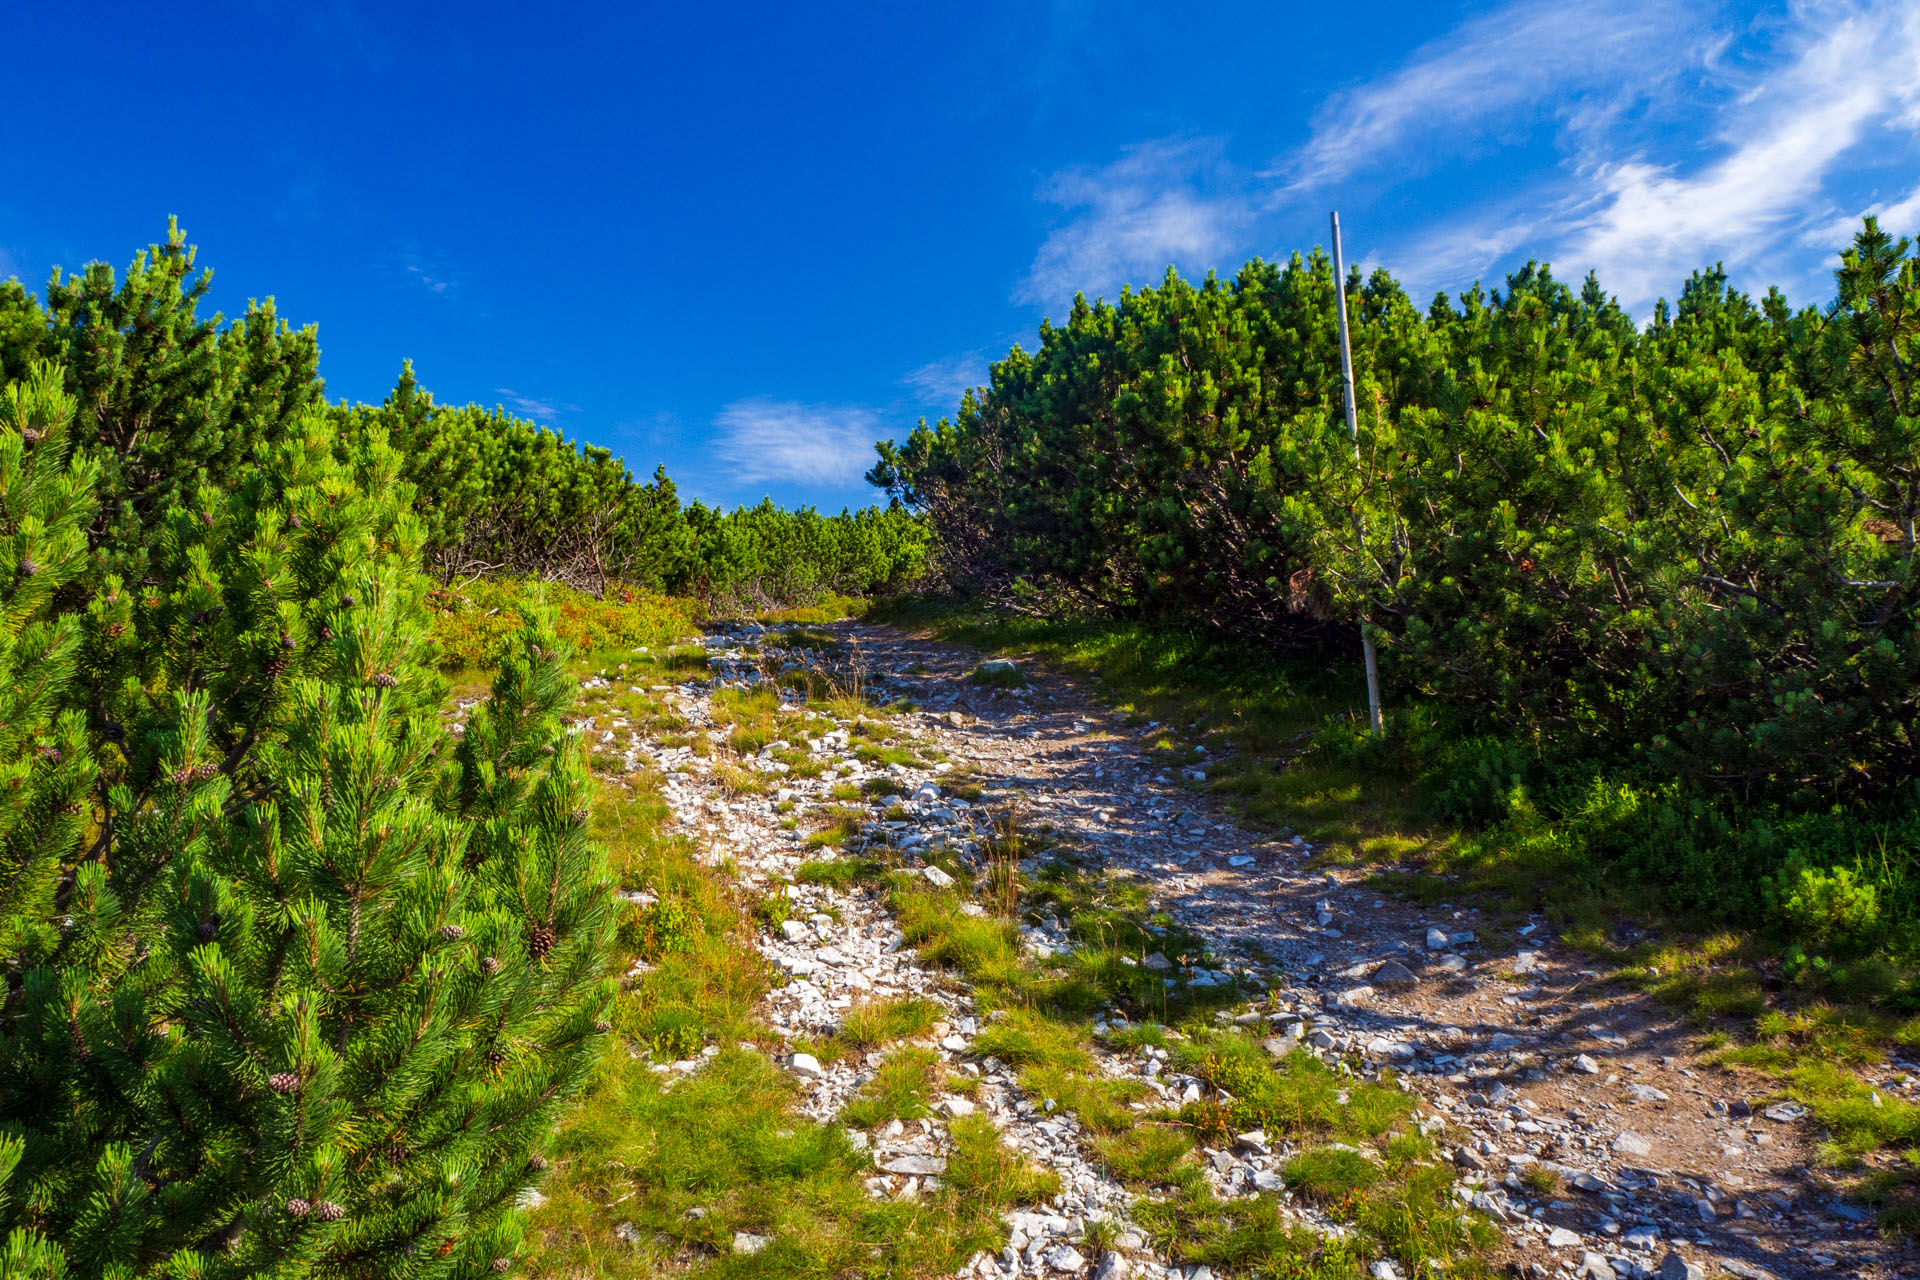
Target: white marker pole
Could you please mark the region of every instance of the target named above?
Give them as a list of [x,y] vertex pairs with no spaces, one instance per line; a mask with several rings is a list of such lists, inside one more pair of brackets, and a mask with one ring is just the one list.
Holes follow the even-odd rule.
[[[1353,443],[1356,465],[1361,460],[1358,436],[1356,397],[1350,346],[1345,290],[1345,272],[1338,211],[1331,213],[1333,269],[1343,377],[1343,395],[1346,420]],[[1361,631],[1371,727],[1376,736],[1384,733],[1376,652],[1368,622],[1363,614]],[[1355,517],[1356,534],[1364,544],[1363,523],[1356,508]]]

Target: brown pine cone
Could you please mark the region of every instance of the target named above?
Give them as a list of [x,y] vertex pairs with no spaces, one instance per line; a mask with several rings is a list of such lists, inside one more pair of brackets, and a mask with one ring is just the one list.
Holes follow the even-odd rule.
[[606,1020],[602,1019],[594,1021],[593,1029],[596,1033],[605,1034],[612,1030],[612,1024]]
[[314,1216],[324,1222],[336,1222],[345,1216],[345,1210],[340,1206],[334,1203],[326,1201],[320,1201],[313,1206]]
[[497,973],[500,967],[499,961],[494,956],[485,956],[480,963],[480,967],[483,973],[490,976]]
[[456,924],[448,924],[442,926],[439,931],[442,938],[450,941],[458,939],[464,935],[464,928]]
[[298,1075],[292,1072],[280,1072],[271,1076],[269,1080],[269,1086],[275,1093],[284,1095],[292,1093],[298,1089],[300,1082]]
[[312,1207],[309,1201],[303,1198],[295,1197],[287,1201],[284,1207],[286,1212],[290,1217],[299,1218],[305,1217],[310,1211]]
[[550,952],[557,940],[555,932],[549,925],[542,924],[535,927],[531,932],[529,940],[529,951],[532,958],[537,961]]
[[511,1270],[512,1264],[511,1259],[504,1257],[500,1257],[493,1260],[490,1268],[496,1273],[504,1274]]

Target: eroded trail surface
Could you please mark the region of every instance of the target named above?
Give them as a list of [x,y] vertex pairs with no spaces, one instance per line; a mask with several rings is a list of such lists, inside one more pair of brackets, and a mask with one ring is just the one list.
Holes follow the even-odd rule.
[[[1557,947],[1545,922],[1496,930],[1465,903],[1428,909],[1376,896],[1352,872],[1316,869],[1307,843],[1238,825],[1195,779],[1144,747],[1166,728],[1129,727],[1068,680],[1023,662],[1024,689],[975,684],[980,654],[876,625],[827,627],[864,674],[870,699],[917,704],[893,723],[947,758],[924,769],[857,758],[848,722],[799,746],[831,766],[824,777],[783,777],[763,796],[723,787],[710,760],[654,741],[639,748],[667,771],[676,820],[762,894],[787,895],[788,917],[762,934],[761,948],[791,979],[772,995],[771,1022],[794,1041],[831,1034],[847,1010],[877,996],[919,995],[946,1010],[927,1041],[978,1086],[940,1100],[933,1116],[860,1135],[874,1146],[873,1195],[904,1196],[943,1173],[954,1116],[989,1115],[1007,1142],[1062,1175],[1061,1195],[1010,1217],[1014,1241],[1002,1255],[975,1257],[971,1274],[1189,1275],[1155,1252],[1129,1215],[1130,1193],[1105,1173],[1075,1117],[1021,1091],[1013,1071],[971,1047],[987,1024],[963,981],[916,956],[875,886],[790,883],[808,857],[801,816],[835,785],[889,773],[903,794],[871,805],[852,848],[885,846],[904,868],[921,868],[917,853],[939,845],[978,859],[992,815],[1010,805],[1104,871],[1144,883],[1158,906],[1206,942],[1209,967],[1170,970],[1172,981],[1238,986],[1242,1024],[1258,1020],[1272,1052],[1298,1045],[1365,1077],[1390,1066],[1418,1096],[1456,1169],[1456,1194],[1499,1223],[1520,1274],[1588,1276],[1890,1276],[1912,1272],[1912,1260],[1878,1236],[1867,1213],[1820,1188],[1801,1116],[1694,1059],[1694,1030],[1650,999],[1603,983],[1581,956]],[[697,733],[712,726],[714,692],[766,679],[754,654],[771,633],[754,626],[709,635],[714,674],[666,693]],[[1282,1194],[1286,1149],[1256,1140],[1201,1154],[1220,1195]],[[811,1114],[830,1119],[873,1073],[874,1061],[855,1053],[824,1065],[799,1051],[788,1062],[806,1081]],[[1141,1078],[1166,1102],[1197,1096],[1203,1085],[1165,1070],[1152,1050],[1101,1049],[1100,1070]],[[952,769],[969,769],[985,790],[971,805],[941,787]],[[1068,942],[1044,922],[1027,924],[1027,944],[1039,954]],[[1098,1251],[1085,1245],[1088,1223],[1104,1221]],[[1326,1226],[1302,1206],[1290,1210],[1303,1225]],[[769,751],[748,766],[779,774]]]

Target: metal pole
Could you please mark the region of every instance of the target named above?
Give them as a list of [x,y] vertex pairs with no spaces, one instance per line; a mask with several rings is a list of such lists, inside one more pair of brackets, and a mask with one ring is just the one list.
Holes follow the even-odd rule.
[[[1331,218],[1333,268],[1343,379],[1343,396],[1346,420],[1353,443],[1355,463],[1359,463],[1361,455],[1358,436],[1356,397],[1351,356],[1345,291],[1345,271],[1338,211],[1332,211]],[[1376,652],[1367,618],[1362,614],[1361,632],[1371,728],[1378,736],[1384,732]],[[1364,548],[1363,522],[1356,506],[1354,518],[1356,534]]]

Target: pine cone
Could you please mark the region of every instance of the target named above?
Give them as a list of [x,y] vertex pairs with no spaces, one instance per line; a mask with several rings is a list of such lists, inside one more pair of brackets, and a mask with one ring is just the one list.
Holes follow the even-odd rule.
[[124,742],[126,736],[124,727],[115,722],[109,721],[103,723],[102,735],[107,741],[118,743]]
[[195,767],[192,771],[193,780],[197,782],[210,779],[218,775],[221,771],[219,765],[207,763]]
[[280,638],[280,643],[282,648],[288,651],[294,651],[297,647],[297,643],[291,634],[283,633]]
[[190,766],[180,768],[169,775],[169,781],[180,786],[187,786],[193,779],[193,770]]
[[345,1210],[340,1206],[332,1202],[320,1201],[313,1206],[313,1210],[316,1217],[323,1222],[336,1222],[345,1216]]
[[496,974],[500,967],[499,961],[493,956],[489,955],[483,958],[480,963],[481,972],[489,976]]
[[276,656],[267,662],[264,669],[266,676],[269,680],[278,680],[289,664],[287,658]]
[[595,1020],[593,1027],[594,1032],[600,1034],[606,1034],[612,1030],[612,1024],[605,1019]]
[[538,961],[551,951],[557,940],[554,930],[546,924],[537,925],[531,932],[529,939],[529,952],[533,959]]
[[502,1065],[506,1059],[505,1053],[497,1048],[491,1048],[483,1055],[488,1064],[496,1067]]
[[575,824],[584,824],[590,819],[590,812],[585,806],[572,808],[569,816]]
[[398,679],[390,673],[381,672],[375,674],[370,680],[373,685],[380,688],[387,689],[397,687]]
[[198,926],[196,932],[200,941],[207,942],[214,940],[218,933],[218,923],[216,918],[209,918],[201,922]]
[[323,642],[331,642],[334,638],[334,634],[330,626],[323,624],[318,629],[318,638]]
[[442,926],[439,931],[442,938],[450,941],[458,939],[464,935],[464,928],[456,924],[448,924]]
[[108,624],[105,629],[108,636],[113,638],[117,638],[123,635],[125,631],[125,624],[117,620]]
[[511,1270],[512,1264],[511,1259],[504,1257],[500,1257],[493,1260],[491,1264],[491,1269],[496,1273],[504,1274]]
[[292,1072],[280,1072],[271,1076],[269,1080],[269,1086],[275,1093],[284,1095],[295,1092],[299,1087],[300,1081],[298,1075]]
[[352,608],[356,606],[357,602],[356,597],[350,594],[342,597],[341,602],[342,606],[348,608]]
[[289,518],[289,527],[295,529],[299,529],[303,527],[303,523],[301,519],[298,515],[294,515]]
[[527,1164],[530,1169],[537,1172],[543,1172],[549,1168],[549,1161],[543,1156],[537,1153],[529,1156]]
[[38,574],[40,568],[35,561],[30,558],[23,558],[17,566],[17,573],[22,578],[29,578]]
[[303,1198],[295,1197],[287,1201],[284,1207],[287,1214],[294,1218],[303,1218],[309,1213],[312,1207],[309,1201]]

